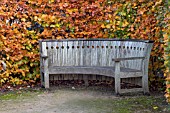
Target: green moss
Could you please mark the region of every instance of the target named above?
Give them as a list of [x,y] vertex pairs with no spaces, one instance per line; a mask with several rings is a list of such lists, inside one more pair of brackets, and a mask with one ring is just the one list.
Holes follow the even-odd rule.
[[93,113],[89,111],[95,111],[95,113],[131,113],[139,111],[144,112],[157,112],[162,109],[164,109],[160,105],[161,102],[164,101],[163,98],[156,98],[152,96],[148,97],[149,96],[138,96],[140,97],[124,98],[109,99],[100,99],[102,98],[94,99],[89,99],[83,100],[85,99],[80,100],[76,100],[68,103],[66,103],[74,107],[88,109],[90,110],[86,113]]
[[44,91],[38,90],[20,90],[16,91],[12,91],[4,93],[1,93],[0,96],[0,100],[11,100],[23,98],[27,97],[31,97],[39,94],[43,92]]

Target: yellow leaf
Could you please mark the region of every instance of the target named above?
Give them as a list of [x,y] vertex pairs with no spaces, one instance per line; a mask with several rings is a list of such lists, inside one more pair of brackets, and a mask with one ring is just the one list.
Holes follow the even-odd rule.
[[115,19],[120,19],[120,17],[119,16],[115,16]]
[[122,27],[126,27],[129,23],[126,21],[124,21],[122,25]]
[[109,24],[105,26],[107,27],[106,28],[110,29],[111,27],[111,25]]
[[50,25],[50,27],[55,27],[55,25]]
[[25,72],[23,71],[21,72],[23,77],[25,77]]
[[27,20],[24,18],[22,18],[21,21],[25,22]]
[[152,108],[154,109],[158,109],[158,107],[156,106],[154,107]]
[[[26,23],[26,27],[30,27],[31,26],[31,22],[26,22],[25,25]],[[25,35],[23,32],[22,35],[24,34]]]
[[48,16],[46,14],[42,14],[41,18],[44,19]]
[[5,80],[7,80],[7,78],[2,78]]
[[34,16],[34,20],[37,21],[38,17],[36,16]]
[[38,0],[38,4],[41,4],[42,2],[42,0]]
[[69,9],[66,11],[70,14],[72,14],[73,10]]
[[110,14],[107,16],[110,18],[112,18],[112,15]]
[[167,33],[163,35],[164,39],[167,40],[168,38],[168,34]]
[[101,28],[105,28],[105,25],[103,24],[102,23]]
[[39,21],[41,21],[41,18],[36,19]]
[[138,0],[139,2],[143,2],[145,0]]
[[112,25],[113,30],[117,27],[114,25],[116,24]]
[[6,82],[2,79],[0,81],[2,83]]
[[40,74],[38,74],[37,73],[36,78],[39,78],[40,76]]
[[9,77],[9,73],[6,73],[6,77]]
[[60,24],[55,24],[55,26],[59,28],[60,26]]
[[122,17],[123,16],[126,16],[126,12],[121,12]]
[[54,16],[50,16],[50,20],[51,22],[55,22],[56,17]]
[[50,0],[50,3],[52,3],[56,0]]
[[33,65],[33,63],[30,63],[31,68]]
[[162,0],[159,0],[158,3],[157,1],[155,5],[158,5],[162,3]]

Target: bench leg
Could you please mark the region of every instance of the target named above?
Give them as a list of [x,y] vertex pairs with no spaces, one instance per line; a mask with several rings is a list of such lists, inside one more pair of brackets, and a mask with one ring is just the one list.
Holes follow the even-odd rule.
[[83,75],[83,77],[85,84],[86,87],[89,86],[88,81],[88,75]]
[[44,76],[45,81],[44,82],[45,88],[49,88],[49,74],[50,73],[46,72],[45,71]]
[[[118,77],[116,77],[117,75],[115,75],[115,90],[116,95],[119,95],[120,93],[120,78]],[[118,76],[119,76],[120,75],[118,75]]]
[[41,81],[41,87],[44,88],[45,87],[44,82],[44,74],[43,71],[42,73],[40,69]]
[[49,88],[49,76],[48,63],[48,58],[47,58],[45,59],[44,60],[44,65],[43,63],[44,67],[44,86],[45,88]]
[[120,91],[120,62],[115,62],[115,91],[116,95],[119,95]]
[[144,75],[142,78],[142,86],[144,94],[148,95],[149,93],[148,80],[148,75]]

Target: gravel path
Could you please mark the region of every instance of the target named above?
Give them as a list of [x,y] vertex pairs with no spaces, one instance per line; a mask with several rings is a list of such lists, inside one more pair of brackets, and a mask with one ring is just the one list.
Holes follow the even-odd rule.
[[100,92],[85,90],[78,91],[75,89],[70,89],[72,88],[64,90],[65,89],[51,91],[47,91],[40,94],[29,97],[27,97],[11,100],[4,100],[0,101],[0,113],[85,113],[89,112],[89,109],[84,108],[74,105],[74,102],[76,102],[76,100],[86,100],[101,98],[118,98],[113,95],[114,94],[108,93]]
[[[0,100],[0,113],[130,113],[125,111],[131,109],[134,111],[131,113],[169,113],[167,112],[166,111],[166,105],[164,105],[163,101],[162,103],[163,95],[158,97],[152,96],[142,96],[138,95],[134,96],[128,96],[116,97],[113,93],[112,91],[108,91],[102,90],[103,91],[88,89],[79,89],[71,88],[72,87],[64,89],[66,88],[57,89],[55,88],[48,91],[44,91],[40,92],[38,89],[38,93],[34,92],[30,92],[29,96],[20,96],[19,98],[15,99]],[[158,101],[160,100],[161,102]]]

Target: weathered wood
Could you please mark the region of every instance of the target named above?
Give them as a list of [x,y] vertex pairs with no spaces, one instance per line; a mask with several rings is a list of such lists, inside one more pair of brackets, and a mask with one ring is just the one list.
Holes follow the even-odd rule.
[[52,45],[52,51],[53,55],[52,53],[53,57],[53,62],[52,60],[53,64],[51,65],[55,65],[58,64],[57,59],[58,59],[57,48],[56,49],[57,45],[57,42],[53,42]]
[[52,53],[53,55],[51,47],[51,45],[52,47],[51,42],[49,42],[47,43],[46,41],[46,49],[48,57],[48,64],[49,66],[53,64],[52,61]]
[[142,72],[131,72],[125,71],[127,72],[120,72],[120,76],[121,74],[120,78],[130,78],[135,77],[133,78],[138,77],[142,77],[143,76]]
[[145,94],[149,93],[148,80],[148,68],[150,55],[151,49],[153,45],[153,43],[149,43],[151,44],[147,44],[146,51],[144,54],[145,54],[146,58],[144,59],[143,66],[143,72],[142,83],[143,91],[144,89],[144,94]]
[[125,58],[117,58],[111,59],[116,62],[118,61],[127,60],[131,60],[140,59],[144,59],[146,57],[129,57]]
[[91,66],[95,66],[96,64],[97,55],[96,54],[96,43],[93,41],[91,41],[91,57],[90,55],[91,61]]
[[69,66],[74,66],[74,61],[73,57],[74,59],[73,52],[74,52],[72,46],[73,44],[74,46],[73,41],[69,41],[68,43],[68,47],[66,48],[68,48],[67,52],[68,50],[67,55],[68,55],[67,59],[68,57],[67,64]]
[[[57,74],[55,73],[60,74],[94,74],[103,75],[107,76],[114,77],[114,73],[115,67],[96,67],[92,66],[94,67],[84,66],[53,66],[49,67],[49,74]],[[122,67],[120,68],[121,78],[136,77],[141,77],[141,73],[142,73],[140,70],[125,68]]]
[[84,48],[83,41],[81,41],[79,42],[80,46],[80,66],[83,66],[83,63],[84,59],[83,61],[84,56],[83,58],[84,54]]
[[137,92],[143,92],[143,88],[134,88],[132,89],[120,89],[120,93],[124,93]]
[[84,83],[85,81],[85,86],[86,86],[90,85],[88,83],[88,75],[83,75]]
[[87,66],[91,66],[91,47],[89,46],[91,46],[89,41],[84,41],[85,47],[84,59],[84,63],[86,63],[83,65]]
[[80,46],[78,41],[74,41],[74,46],[75,58],[74,56],[75,60],[74,58],[75,62],[75,66],[79,66],[80,64]]
[[[93,74],[104,75],[114,77],[114,70],[110,67],[106,68],[108,67],[95,67],[81,66],[82,67],[74,66],[51,66],[53,67],[49,67],[49,70],[50,74],[57,74],[55,73],[60,74]],[[134,71],[133,69],[132,71]]]
[[45,59],[49,57],[45,55],[41,55],[41,58]]
[[107,57],[105,56],[107,55],[106,52],[107,47],[106,49],[107,43],[106,41],[103,41],[101,45],[101,64],[102,66],[106,66],[107,61],[106,63],[107,59]]
[[118,95],[120,92],[120,75],[121,77],[120,72],[120,62],[115,62],[115,93]]
[[97,66],[102,66],[102,45],[101,41],[98,41],[97,54],[97,58],[98,56],[97,61]]
[[63,56],[62,54],[63,57],[62,62],[63,60],[62,65],[63,66],[69,65],[67,63],[67,42],[62,42],[62,48],[61,48],[63,52]]
[[54,42],[58,41],[56,42],[70,41],[116,41],[114,42],[119,41],[120,41],[123,42],[121,41],[125,42],[123,41],[128,42],[140,42],[147,43],[151,43],[155,42],[152,40],[148,40],[134,39],[124,39],[110,38],[97,38],[85,39],[81,38],[78,38],[74,39],[57,39],[59,40],[53,39],[42,39],[38,41],[41,42]]
[[[43,76],[44,80],[44,84],[41,84],[45,86],[45,88],[49,88],[49,76],[48,63],[48,58],[45,59],[43,59],[44,63],[43,62],[44,72],[44,78]],[[47,48],[46,50],[47,47],[46,42],[42,42],[42,55],[40,56],[48,56],[47,53]]]
[[[42,80],[41,79],[42,84],[45,88],[49,88],[49,74],[56,74],[60,76],[51,78],[53,79],[62,80],[80,80],[85,79],[87,83],[87,79],[100,80],[111,80],[114,76],[115,80],[115,90],[116,94],[121,93],[121,81],[129,83],[136,84],[142,83],[142,87],[145,94],[149,92],[148,85],[148,66],[150,54],[153,43],[153,41],[145,40],[110,39],[76,39],[78,40],[70,39],[63,39],[61,40],[40,40],[40,67],[41,67],[40,71]],[[99,77],[96,75],[103,75],[108,77]],[[63,73],[65,75],[59,75]],[[91,77],[88,75],[94,75]],[[136,91],[134,90],[128,90],[131,91]]]

